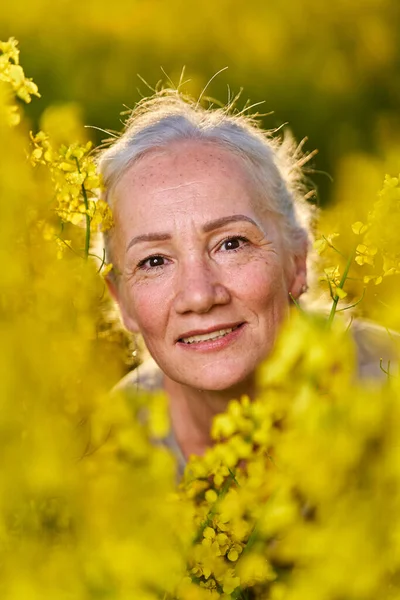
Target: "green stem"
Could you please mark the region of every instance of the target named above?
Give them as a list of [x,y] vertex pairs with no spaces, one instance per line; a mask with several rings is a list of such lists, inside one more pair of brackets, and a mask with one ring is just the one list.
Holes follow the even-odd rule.
[[[85,187],[83,182],[81,185],[83,199],[86,212],[85,215],[86,224],[85,241],[85,245],[84,250],[85,258],[87,259],[89,255],[90,243],[90,224],[91,220],[88,213],[89,209],[89,204],[87,194]],[[77,158],[75,158],[76,163],[79,174],[81,174],[79,162]]]
[[330,242],[326,236],[322,235],[322,238],[327,242],[328,246],[334,250],[334,251],[340,255],[340,256],[345,257],[345,255],[340,251]]
[[[339,284],[337,287],[340,289],[343,289],[345,283],[352,263],[355,255],[356,249],[354,248],[350,254],[347,261],[344,271]],[[339,296],[336,294],[333,299],[333,301],[327,324],[329,328],[333,321],[335,315],[337,311],[337,307],[339,300]]]
[[361,297],[356,301],[352,304],[344,307],[344,308],[339,309],[338,308],[336,312],[340,312],[348,310],[355,307],[362,302],[363,299],[365,295],[365,290],[366,288],[364,287]]
[[292,292],[289,292],[289,296],[291,300],[296,307],[299,312],[303,314],[305,314],[305,312],[303,309],[291,293]]

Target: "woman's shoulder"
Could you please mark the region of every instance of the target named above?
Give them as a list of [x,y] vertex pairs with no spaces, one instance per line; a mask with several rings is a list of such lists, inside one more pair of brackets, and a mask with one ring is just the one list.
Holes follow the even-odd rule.
[[113,391],[132,391],[136,390],[153,391],[160,391],[163,387],[163,376],[162,372],[156,363],[152,358],[147,358],[144,362],[126,375],[114,386]]
[[371,321],[360,319],[356,319],[351,323],[350,332],[355,343],[357,363],[358,375],[360,379],[381,379],[386,378],[389,371],[393,373],[397,371],[398,363],[398,355],[400,344],[400,333],[381,326]]
[[[143,363],[130,372],[117,383],[111,392],[124,392],[129,394],[136,392],[157,392],[163,390],[163,373],[152,358],[147,358]],[[151,437],[151,443],[155,446],[161,446],[168,449],[176,459],[176,471],[177,481],[181,480],[186,465],[186,461],[179,446],[171,426],[166,435],[159,438]],[[147,421],[148,413],[146,409],[140,413],[140,420],[144,423]]]

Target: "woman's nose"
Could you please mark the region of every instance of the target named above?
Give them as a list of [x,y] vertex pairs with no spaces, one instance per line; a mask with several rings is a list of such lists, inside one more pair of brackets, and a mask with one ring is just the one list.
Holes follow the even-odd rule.
[[177,312],[182,314],[187,312],[206,313],[215,305],[221,305],[229,303],[230,299],[230,295],[229,291],[226,287],[219,279],[218,274],[206,260],[196,260],[182,266],[179,272],[179,280],[177,284],[175,299],[175,308]]

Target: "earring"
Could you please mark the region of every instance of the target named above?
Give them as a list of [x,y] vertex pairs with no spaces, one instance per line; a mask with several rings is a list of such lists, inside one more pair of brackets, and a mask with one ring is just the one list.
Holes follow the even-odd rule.
[[140,363],[138,360],[138,349],[136,335],[134,335],[132,340],[133,344],[132,357],[135,363],[134,369],[135,375],[135,384],[136,392],[138,392],[140,386],[139,385],[140,378],[139,375],[139,369]]
[[138,350],[136,336],[134,336],[132,342],[133,349],[131,353],[131,355],[136,361],[138,354]]

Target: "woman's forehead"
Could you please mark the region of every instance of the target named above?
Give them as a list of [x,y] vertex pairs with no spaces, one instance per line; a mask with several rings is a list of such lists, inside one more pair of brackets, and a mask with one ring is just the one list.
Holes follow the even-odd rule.
[[231,179],[234,174],[236,179],[242,179],[242,185],[250,184],[250,177],[242,158],[232,151],[214,142],[195,140],[178,141],[164,148],[154,150],[146,154],[137,161],[125,172],[117,186],[116,191],[123,189],[126,185],[140,189],[171,184],[180,185],[187,183],[190,177],[202,175],[214,176],[218,180]]
[[161,152],[151,153],[132,166],[119,183],[117,187],[114,208],[117,226],[127,219],[136,227],[153,225],[165,220],[170,221],[172,217],[182,220],[191,218],[197,221],[220,218],[237,213],[244,213],[254,217],[258,211],[256,205],[256,195],[253,184],[240,159],[230,151],[215,145],[199,144],[183,144]]

